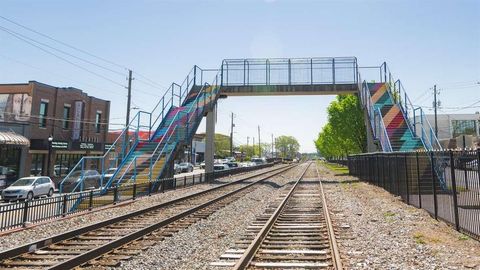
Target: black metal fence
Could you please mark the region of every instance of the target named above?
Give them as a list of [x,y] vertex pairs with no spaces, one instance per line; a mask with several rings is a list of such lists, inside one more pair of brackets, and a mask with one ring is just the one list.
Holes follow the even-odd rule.
[[213,181],[226,176],[238,174],[273,166],[275,163],[266,164],[250,167],[241,167],[228,170],[172,178],[162,179],[154,182],[127,184],[117,187],[113,187],[105,191],[97,190],[93,190],[74,193],[61,194],[61,195],[48,198],[42,198],[29,201],[22,201],[0,205],[0,231],[8,230],[24,226],[28,224],[53,219],[91,210],[94,208],[129,200],[133,200],[139,197],[161,192],[168,190],[190,186],[201,183]]
[[480,151],[443,151],[421,152],[375,153],[348,156],[348,165],[350,173],[362,180],[383,188],[393,194],[400,196],[407,203],[426,210],[434,217],[454,225],[455,229],[480,240],[480,171],[479,167]]

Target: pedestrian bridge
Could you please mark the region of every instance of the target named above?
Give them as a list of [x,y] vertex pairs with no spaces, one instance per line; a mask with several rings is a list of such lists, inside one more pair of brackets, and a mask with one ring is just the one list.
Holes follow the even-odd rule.
[[342,57],[338,58],[318,58],[266,59],[227,59],[222,62],[221,71],[221,96],[258,96],[281,95],[326,95],[349,94],[358,93],[359,89],[358,83],[359,81],[357,59],[354,57]]
[[[150,183],[173,175],[174,161],[190,143],[205,115],[207,132],[205,157],[207,173],[213,170],[213,135],[215,131],[215,110],[218,98],[232,96],[312,95],[358,94],[365,113],[365,123],[371,151],[381,151],[385,152],[441,149],[433,131],[421,108],[413,106],[400,81],[394,79],[385,63],[373,68],[373,76],[368,76],[362,68],[362,76],[367,75],[362,82],[356,57],[339,57],[334,58],[241,59],[224,59],[219,69],[208,70],[194,66],[181,84],[173,83],[151,111],[139,111],[103,156],[83,157],[59,186],[61,191],[70,184],[65,181],[73,173],[79,172],[82,180],[74,183],[68,190],[80,191],[86,188],[83,182],[85,170],[96,169],[102,174],[101,185],[105,190],[112,186],[120,186],[131,183]],[[111,177],[106,178],[105,173],[111,168],[117,168]],[[154,185],[148,188],[154,190],[160,188]]]

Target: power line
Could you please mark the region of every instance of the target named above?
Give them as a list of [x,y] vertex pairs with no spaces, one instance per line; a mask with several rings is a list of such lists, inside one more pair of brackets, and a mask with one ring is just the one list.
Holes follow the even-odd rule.
[[72,65],[94,75],[104,79],[112,83],[122,87],[125,88],[125,86],[103,75],[99,74],[73,62],[67,59],[43,48],[29,41],[14,33],[7,29],[0,26],[0,30],[2,30],[7,33],[15,37],[20,40],[25,42],[39,49]]
[[[84,54],[102,61],[109,64],[116,66],[125,70],[129,69],[125,66],[117,63],[89,52],[85,50],[79,48],[67,43],[54,38],[53,37],[38,31],[22,24],[0,15],[0,19],[2,19],[20,27],[55,42]],[[168,88],[150,79],[146,76],[135,71],[136,77],[141,77],[150,83],[148,83],[142,80],[136,79],[139,81],[148,84],[153,87],[157,88],[163,91]],[[70,54],[62,51],[62,50],[52,47],[48,45],[44,45],[67,54],[75,58],[80,59],[87,62],[91,64],[110,71],[119,75],[124,76],[125,74],[97,64],[79,57]]]
[[124,66],[116,63],[112,61],[99,56],[93,54],[82,49],[80,49],[71,45],[56,39],[48,35],[42,33],[26,26],[12,20],[0,15],[0,18],[27,30],[37,34],[53,41],[61,44],[65,46],[80,52],[108,63],[124,69],[128,69]]
[[36,43],[51,49],[69,56],[81,61],[82,61],[95,66],[111,72],[121,76],[124,76],[125,74],[116,71],[93,62],[80,57],[74,55],[63,50],[56,48],[45,43],[41,42],[29,37],[2,26],[0,26],[0,28],[4,31],[8,31]]
[[21,61],[2,54],[0,54],[0,56],[8,60],[25,66],[34,69],[39,70],[45,73],[55,76],[62,77],[69,80],[82,84],[88,87],[93,90],[102,91],[107,91],[113,94],[124,96],[124,94],[122,94],[117,91],[116,91],[105,89],[99,90],[101,89],[95,88],[98,87],[91,84],[79,81],[75,79],[53,72],[46,71],[46,70],[41,68]]

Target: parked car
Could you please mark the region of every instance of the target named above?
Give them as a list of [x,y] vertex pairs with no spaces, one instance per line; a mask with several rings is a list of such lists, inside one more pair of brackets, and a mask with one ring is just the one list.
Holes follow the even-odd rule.
[[104,178],[104,183],[110,180],[111,178],[117,170],[119,168],[109,168],[109,169],[105,171]]
[[70,169],[66,166],[64,165],[54,165],[54,176],[60,176],[68,174],[69,170]]
[[[85,170],[83,176],[83,190],[100,188],[101,184],[101,175],[95,170]],[[74,171],[69,177],[65,179],[63,183],[62,192],[65,193],[72,192],[75,187],[79,184],[82,179],[81,171]]]
[[252,157],[251,162],[253,162],[257,165],[262,165],[267,163],[266,159],[264,158],[253,158]]
[[239,164],[238,163],[233,161],[230,161],[223,164],[229,165],[227,166],[230,168],[235,168],[239,167]]
[[476,159],[474,160],[473,160],[469,162],[466,163],[465,166],[467,169],[475,170],[478,170],[478,160]]
[[214,171],[219,171],[228,170],[230,169],[228,165],[220,163],[216,163],[218,164],[214,164]]
[[179,164],[174,164],[174,174],[178,174],[182,172],[181,168]]
[[194,167],[191,163],[187,162],[183,162],[178,165],[180,169],[180,170],[182,173],[185,172],[192,172],[194,168]]
[[205,165],[206,167],[205,162],[201,162],[200,164],[200,168],[203,169],[205,169]]
[[6,202],[13,201],[21,199],[31,200],[36,197],[44,195],[50,197],[54,194],[55,185],[53,181],[48,177],[44,176],[38,177],[27,177],[21,178],[16,181],[7,188],[2,191],[2,199]]

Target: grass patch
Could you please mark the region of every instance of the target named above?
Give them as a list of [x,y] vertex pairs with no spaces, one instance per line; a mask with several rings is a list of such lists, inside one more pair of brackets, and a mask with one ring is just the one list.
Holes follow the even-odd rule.
[[386,211],[388,212],[383,213],[384,217],[386,218],[395,216],[396,214],[390,211]]
[[417,244],[426,244],[425,237],[422,233],[415,233],[413,236],[414,239]]
[[471,238],[468,236],[463,234],[457,238],[459,239],[457,240],[464,241],[468,240]]
[[348,167],[342,166],[337,164],[326,162],[321,162],[321,164],[328,168],[336,173],[341,174],[348,174],[349,172]]

